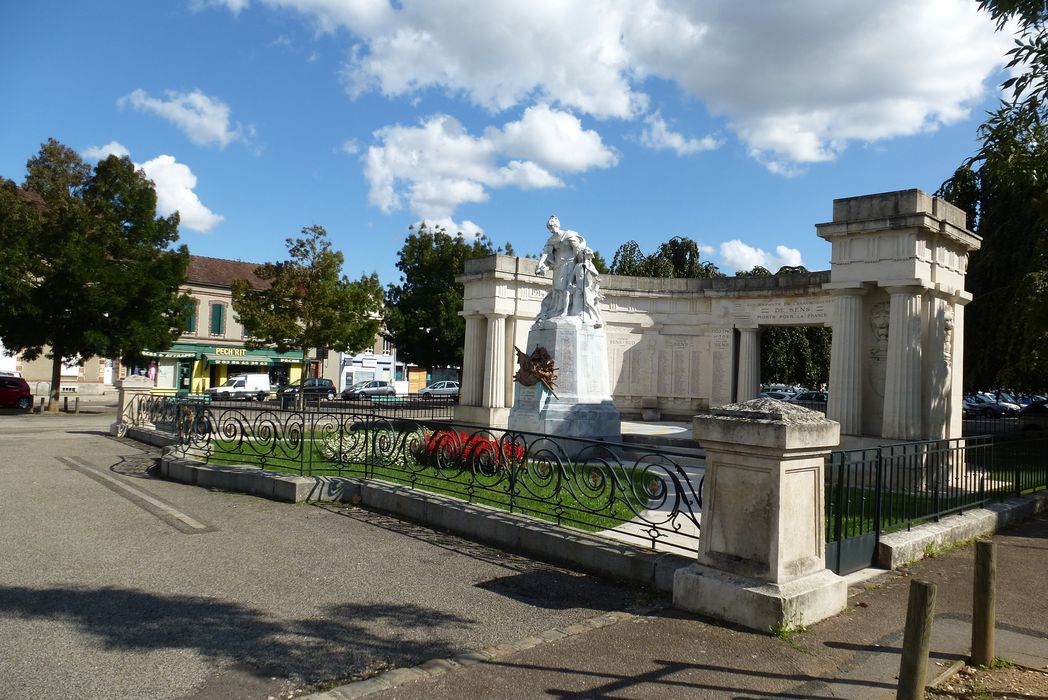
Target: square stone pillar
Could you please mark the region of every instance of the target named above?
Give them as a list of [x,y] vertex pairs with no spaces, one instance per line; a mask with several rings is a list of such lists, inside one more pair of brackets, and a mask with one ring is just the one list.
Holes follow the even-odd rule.
[[846,581],[825,568],[824,459],[839,442],[839,424],[812,410],[770,399],[757,399],[712,410],[694,418],[693,434],[705,449],[707,462],[698,563],[676,572],[674,580],[674,606],[764,631],[774,626],[805,626],[840,612],[847,603]]
[[133,423],[136,397],[149,395],[154,387],[153,380],[147,377],[138,375],[131,375],[114,383],[118,390],[118,407],[117,420],[110,427],[110,435],[116,435],[120,434],[120,425]]

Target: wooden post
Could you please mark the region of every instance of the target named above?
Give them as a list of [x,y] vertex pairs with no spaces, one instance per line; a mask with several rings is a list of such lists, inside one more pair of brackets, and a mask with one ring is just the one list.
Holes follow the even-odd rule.
[[990,540],[976,541],[973,593],[973,612],[971,654],[972,665],[991,667],[995,657],[995,621],[996,545]]
[[936,591],[936,586],[931,583],[912,579],[910,587],[897,693],[897,700],[923,700],[925,693],[925,687]]

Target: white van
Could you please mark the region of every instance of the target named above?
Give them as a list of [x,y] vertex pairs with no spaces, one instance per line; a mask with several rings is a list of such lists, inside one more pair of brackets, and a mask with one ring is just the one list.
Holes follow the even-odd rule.
[[242,374],[231,376],[222,385],[207,389],[210,400],[230,400],[237,399],[265,401],[268,397],[270,392],[270,382],[268,374],[262,373],[255,374]]

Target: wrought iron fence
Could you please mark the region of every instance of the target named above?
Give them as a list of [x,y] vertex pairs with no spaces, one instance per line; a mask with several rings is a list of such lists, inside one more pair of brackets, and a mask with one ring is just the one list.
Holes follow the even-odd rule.
[[322,406],[320,410],[286,411],[258,405],[228,406],[189,401],[177,401],[178,451],[210,463],[246,465],[306,475],[323,475],[379,479],[602,534],[626,541],[643,541],[654,547],[695,553],[699,531],[701,473],[680,465],[681,457],[667,451],[604,443],[451,424],[440,420],[423,420]]
[[827,556],[831,568],[841,573],[868,566],[880,535],[1009,497],[1048,487],[1048,435],[1026,433],[1014,435],[988,435],[966,438],[898,444],[831,453],[826,472]]

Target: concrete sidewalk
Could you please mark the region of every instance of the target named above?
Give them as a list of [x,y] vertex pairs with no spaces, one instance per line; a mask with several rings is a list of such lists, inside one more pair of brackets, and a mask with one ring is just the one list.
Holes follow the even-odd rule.
[[[938,587],[929,680],[940,674],[969,653],[973,548],[969,545],[898,572],[888,572],[850,586],[849,608],[842,614],[786,639],[724,626],[664,608],[649,613],[604,615],[512,644],[460,655],[457,661],[435,660],[417,669],[405,669],[313,696],[334,699],[365,696],[378,699],[570,697],[645,698],[894,698],[910,579],[918,578],[935,583]],[[994,538],[998,545],[997,655],[1035,669],[1048,669],[1048,600],[1044,581],[1048,570],[1048,515],[1043,514]]]

